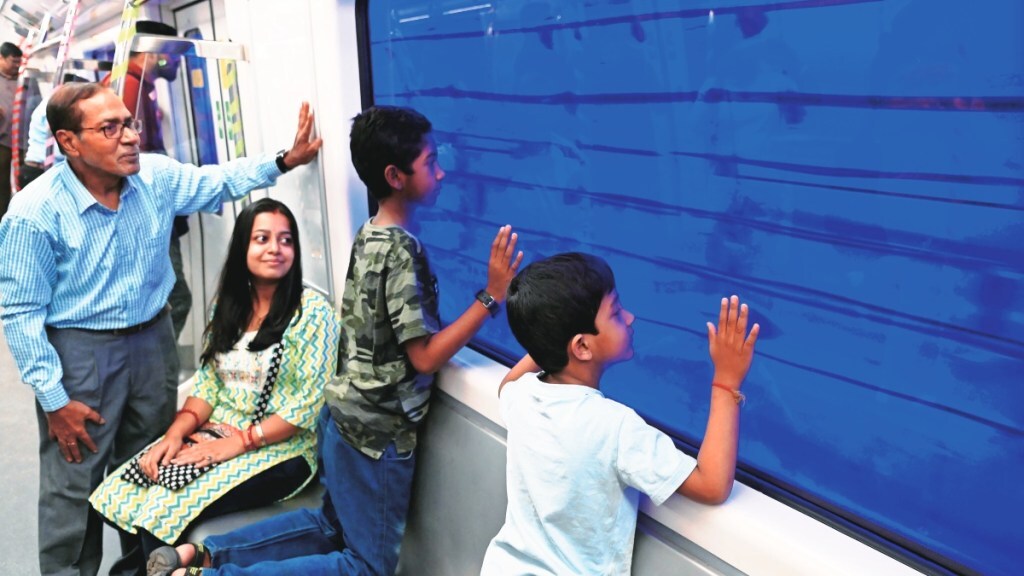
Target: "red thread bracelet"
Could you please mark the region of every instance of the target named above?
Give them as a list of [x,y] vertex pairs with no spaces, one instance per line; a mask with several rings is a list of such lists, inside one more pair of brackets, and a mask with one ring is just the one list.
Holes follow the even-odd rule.
[[190,415],[195,419],[197,429],[201,424],[202,422],[199,417],[198,413],[193,410],[187,408],[183,408],[177,411],[176,417],[182,415],[180,414],[186,413]]
[[255,447],[255,443],[252,436],[253,431],[253,427],[249,426],[244,432],[244,437],[243,441],[245,446],[246,451],[252,451]]
[[734,398],[737,405],[743,405],[745,402],[745,395],[738,390],[717,382],[713,382],[712,386],[726,391],[732,394]]

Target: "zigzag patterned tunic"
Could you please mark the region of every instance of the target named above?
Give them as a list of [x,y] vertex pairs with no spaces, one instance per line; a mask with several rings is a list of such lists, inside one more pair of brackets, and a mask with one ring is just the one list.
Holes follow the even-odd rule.
[[[335,373],[340,322],[331,304],[316,292],[305,290],[302,297],[300,312],[283,334],[285,352],[267,413],[278,415],[301,430],[289,439],[241,455],[216,466],[182,489],[174,491],[156,485],[146,489],[121,479],[124,465],[111,473],[90,497],[90,503],[102,515],[128,532],[135,533],[138,526],[167,542],[175,542],[192,521],[209,505],[246,480],[257,474],[297,456],[305,457],[311,471],[303,486],[316,476],[316,421],[323,402],[323,386]],[[210,420],[226,423],[242,430],[249,425],[262,383],[263,357],[269,357],[272,348],[259,352],[249,352],[255,372],[249,379],[226,373],[227,366],[205,366],[196,371],[193,395],[215,407]]]

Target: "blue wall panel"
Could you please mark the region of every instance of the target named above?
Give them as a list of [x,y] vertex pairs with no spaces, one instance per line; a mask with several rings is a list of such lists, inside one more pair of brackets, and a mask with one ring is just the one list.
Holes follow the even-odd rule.
[[[603,390],[682,439],[699,442],[706,421],[711,371],[704,328],[722,295],[736,293],[748,300],[763,329],[757,358],[747,384],[740,457],[745,467],[956,570],[1009,574],[1017,568],[1012,545],[1023,541],[1024,492],[1014,486],[1024,474],[1024,39],[1024,3],[993,0],[977,7],[950,0],[827,0],[782,2],[558,1],[372,1],[369,6],[375,102],[413,106],[433,120],[447,178],[436,205],[420,212],[421,234],[440,280],[443,315],[452,320],[484,283],[487,248],[500,224],[515,225],[529,260],[568,250],[592,251],[610,260],[624,304],[636,314],[636,359],[609,372]],[[521,353],[503,321],[484,328],[478,341],[513,358]]]

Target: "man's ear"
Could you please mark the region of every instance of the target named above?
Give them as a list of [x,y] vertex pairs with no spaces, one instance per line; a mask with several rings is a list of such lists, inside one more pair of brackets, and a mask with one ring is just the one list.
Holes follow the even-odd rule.
[[579,361],[586,362],[592,360],[592,351],[589,345],[588,339],[582,334],[578,334],[569,342],[569,356]]
[[55,135],[55,139],[59,142],[63,155],[70,157],[76,157],[80,156],[78,144],[80,143],[73,132],[65,129],[60,129]]
[[402,190],[404,186],[404,174],[394,165],[388,165],[384,171],[385,178],[389,185],[393,190]]

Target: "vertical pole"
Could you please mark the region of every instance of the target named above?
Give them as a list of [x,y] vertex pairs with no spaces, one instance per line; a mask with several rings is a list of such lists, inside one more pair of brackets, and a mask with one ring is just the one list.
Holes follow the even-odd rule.
[[68,48],[72,37],[80,3],[79,0],[71,0],[66,13],[63,30],[56,60],[56,68],[54,82],[55,86],[61,84],[64,65],[67,58]]
[[117,94],[122,95],[124,79],[127,75],[130,45],[135,33],[135,23],[137,19],[141,2],[134,0],[126,0],[121,19],[120,28],[115,49],[114,62],[110,77],[110,86]]

